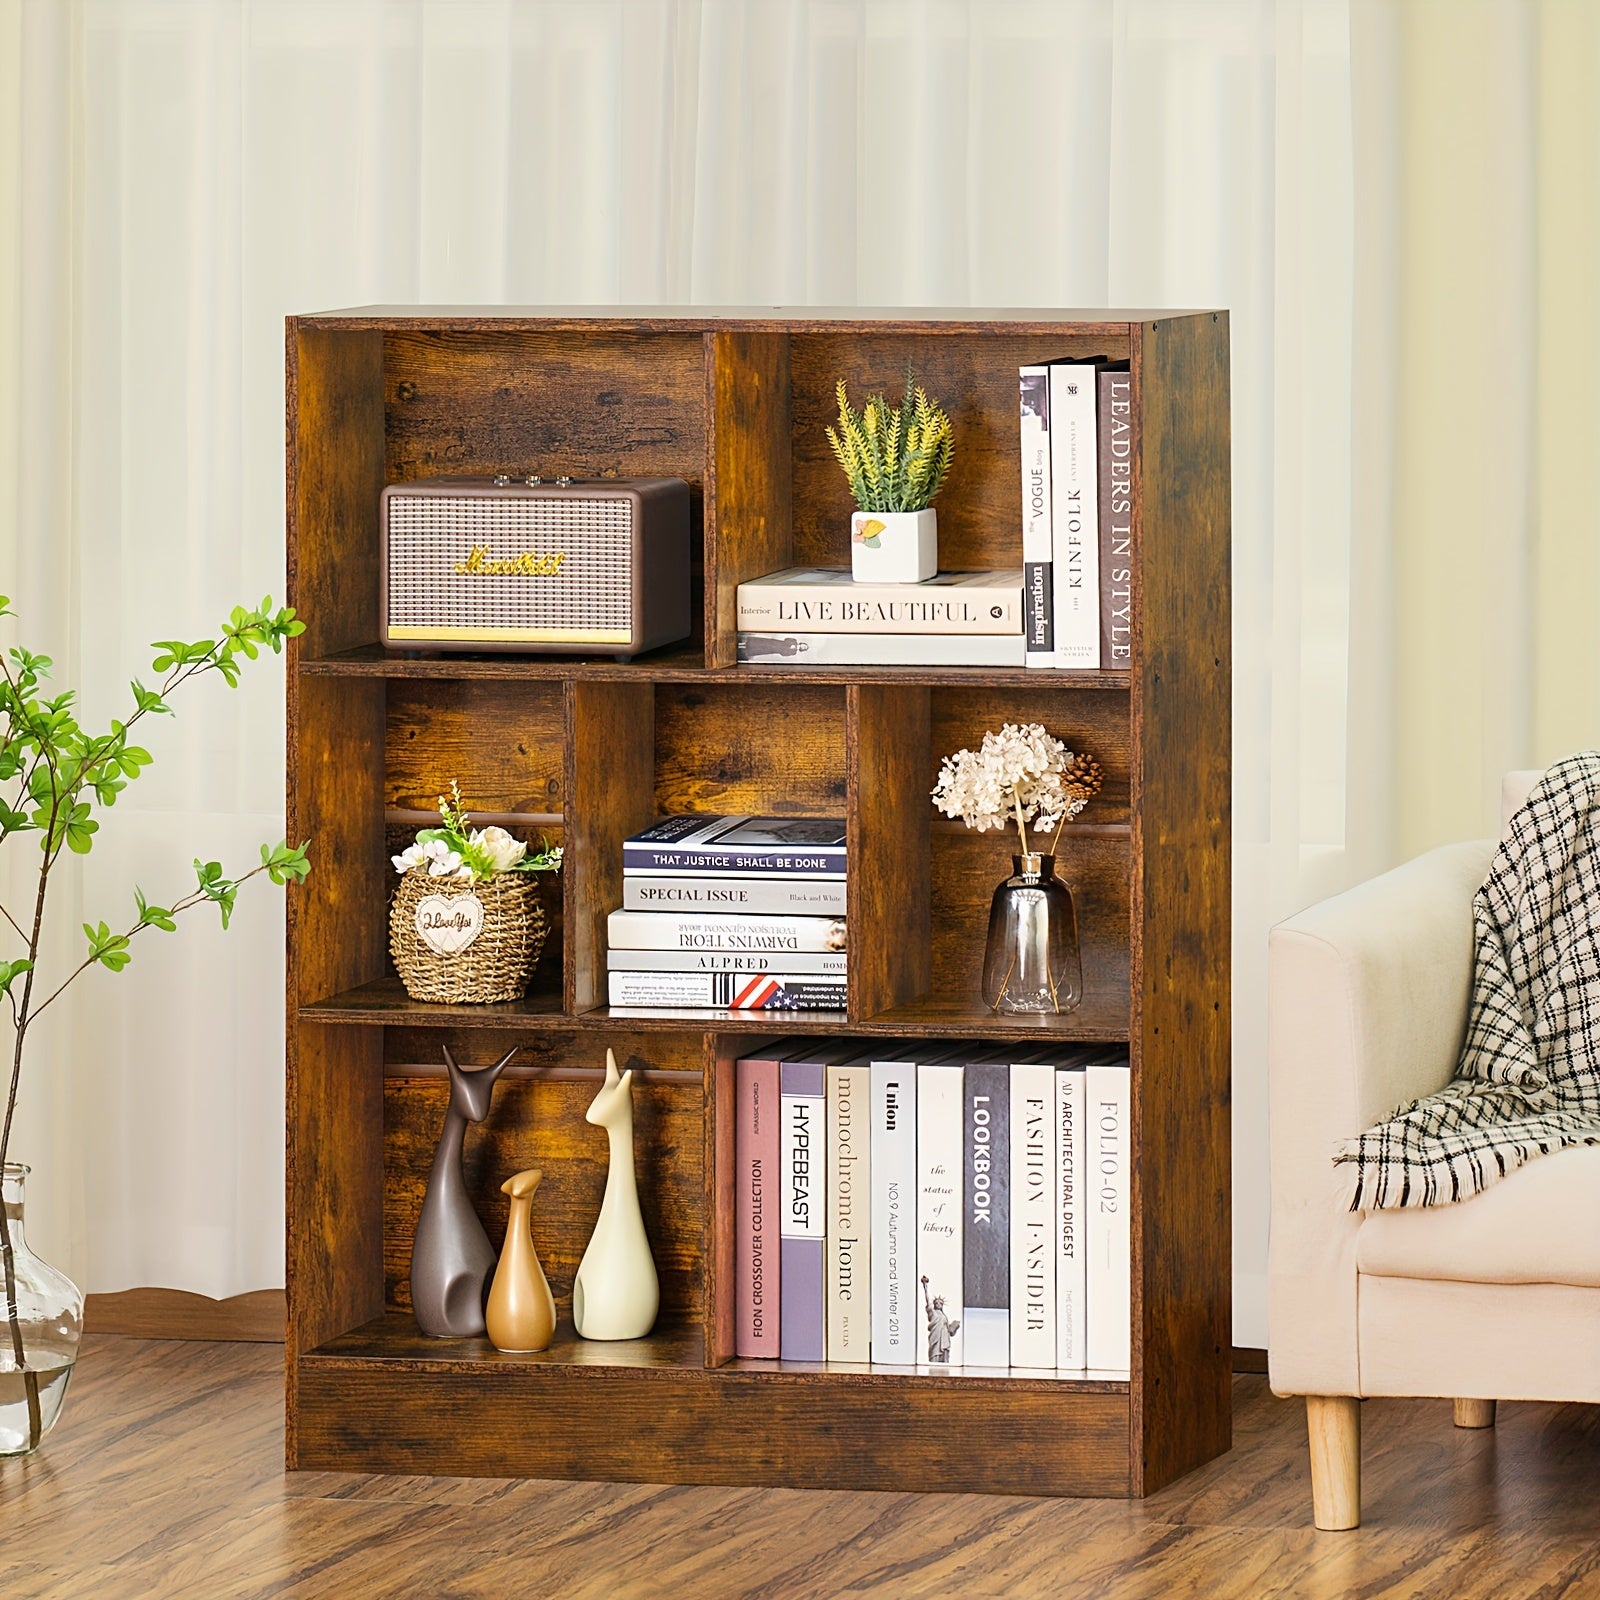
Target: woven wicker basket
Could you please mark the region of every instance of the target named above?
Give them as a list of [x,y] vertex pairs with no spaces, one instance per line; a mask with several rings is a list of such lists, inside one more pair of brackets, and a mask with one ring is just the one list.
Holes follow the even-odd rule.
[[[413,868],[402,876],[390,909],[390,947],[392,958],[408,995],[415,1000],[450,1003],[490,1003],[522,999],[545,942],[548,928],[537,883],[529,873],[503,873],[475,883],[445,883],[429,876],[424,868]],[[440,953],[423,940],[418,927],[418,909],[428,899],[448,902],[474,896],[482,908],[482,927],[466,946],[451,953]],[[469,920],[470,907],[462,907],[463,920]]]

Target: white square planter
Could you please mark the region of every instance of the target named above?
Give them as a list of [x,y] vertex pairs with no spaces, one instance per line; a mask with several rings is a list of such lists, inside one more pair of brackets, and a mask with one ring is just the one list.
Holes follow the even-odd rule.
[[932,507],[916,512],[855,512],[852,517],[851,555],[853,580],[864,583],[917,583],[934,577],[938,571],[936,513]]

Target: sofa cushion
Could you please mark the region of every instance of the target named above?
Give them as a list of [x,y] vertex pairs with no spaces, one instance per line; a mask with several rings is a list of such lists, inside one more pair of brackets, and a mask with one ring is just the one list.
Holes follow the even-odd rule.
[[1356,1250],[1358,1271],[1368,1276],[1508,1284],[1543,1283],[1600,1288],[1600,1166],[1600,1146],[1579,1146],[1534,1159],[1469,1200],[1437,1207],[1394,1209],[1367,1214],[1357,1235]]

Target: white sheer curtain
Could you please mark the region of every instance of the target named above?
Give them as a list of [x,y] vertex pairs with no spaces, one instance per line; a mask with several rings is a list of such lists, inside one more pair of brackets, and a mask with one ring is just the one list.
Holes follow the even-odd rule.
[[[0,510],[6,590],[19,597],[27,634],[101,717],[112,714],[151,637],[204,631],[228,604],[282,587],[282,316],[364,301],[1229,307],[1232,313],[1234,418],[1236,1339],[1265,1343],[1264,929],[1271,919],[1359,874],[1384,841],[1357,839],[1348,796],[1373,792],[1382,753],[1371,736],[1382,624],[1352,597],[1386,516],[1352,517],[1352,362],[1356,339],[1350,32],[1343,0],[197,0],[0,0]],[[249,898],[227,938],[209,926],[143,944],[129,974],[89,976],[37,1054],[20,1145],[39,1170],[37,1232],[92,1290],[158,1283],[220,1296],[281,1282],[281,908],[266,891]],[[269,667],[236,695],[208,687],[148,738],[159,763],[121,803],[56,923],[64,948],[79,923],[182,879],[194,854],[241,860],[281,827],[281,678]]]

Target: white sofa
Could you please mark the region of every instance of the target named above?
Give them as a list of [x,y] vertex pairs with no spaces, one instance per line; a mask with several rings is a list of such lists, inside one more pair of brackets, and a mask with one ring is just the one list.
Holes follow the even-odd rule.
[[[1307,1399],[1316,1527],[1341,1530],[1359,1525],[1359,1398],[1370,1396],[1450,1396],[1460,1426],[1492,1426],[1496,1398],[1600,1402],[1600,1147],[1581,1147],[1534,1160],[1469,1201],[1436,1208],[1351,1212],[1352,1169],[1331,1163],[1334,1141],[1365,1131],[1405,1101],[1432,1092],[1451,1079],[1464,1032],[1472,970],[1472,898],[1491,864],[1493,840],[1445,846],[1283,922],[1270,933],[1269,1032],[1272,1203],[1269,1290],[1270,1379],[1275,1393]],[[1509,773],[1502,795],[1502,826],[1540,774]]]

